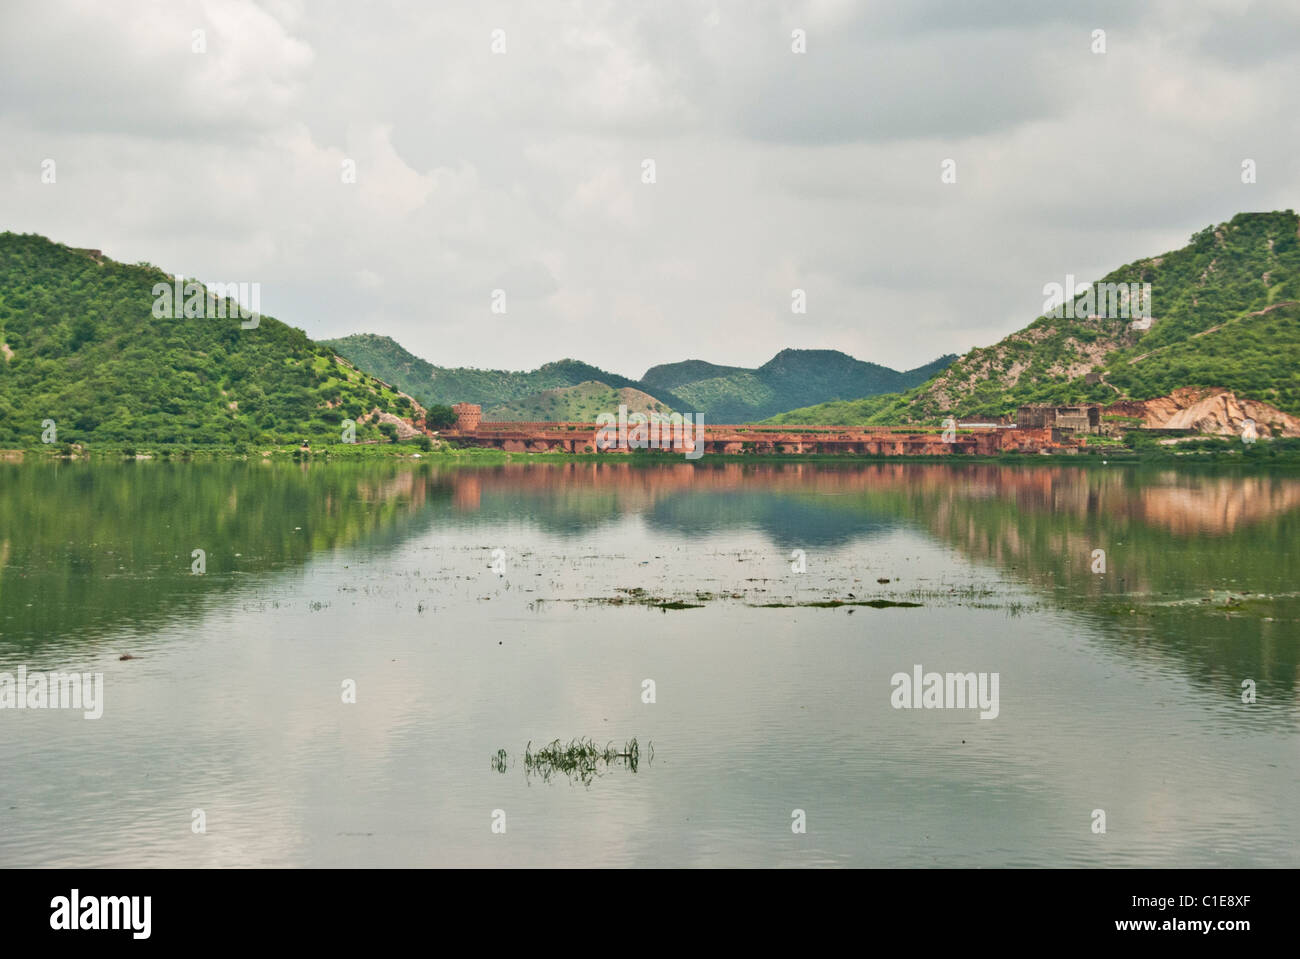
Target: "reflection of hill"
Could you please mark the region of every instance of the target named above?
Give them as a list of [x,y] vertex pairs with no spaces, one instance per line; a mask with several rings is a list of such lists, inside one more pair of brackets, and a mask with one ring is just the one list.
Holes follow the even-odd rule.
[[777,543],[797,542],[817,546],[839,544],[886,529],[898,520],[889,514],[865,513],[860,506],[839,512],[825,509],[824,494],[841,495],[863,488],[862,476],[776,467],[744,467],[733,463],[720,468],[699,469],[688,464],[649,468],[617,462],[612,464],[509,465],[485,469],[453,470],[444,474],[454,486],[453,506],[471,520],[499,523],[525,518],[545,530],[562,535],[580,535],[595,526],[618,521],[628,515],[642,515],[658,528],[687,533],[729,528],[761,528]]
[[[242,576],[301,566],[313,552],[359,542],[394,540],[410,533],[413,523],[429,524],[434,516],[421,508],[435,498],[450,499],[451,484],[396,464],[338,464],[312,468],[262,463],[128,464],[116,465],[58,464],[0,465],[0,640],[27,645],[64,640],[91,640],[109,630],[178,621],[210,595],[227,592],[252,580]],[[206,551],[207,574],[191,575],[191,552],[198,547]]]
[[874,510],[869,506],[851,510],[828,509],[824,497],[797,497],[792,494],[774,495],[760,489],[743,489],[736,491],[709,491],[692,495],[667,497],[657,502],[649,512],[649,521],[657,528],[688,533],[730,528],[759,529],[777,546],[826,547],[842,546],[856,539],[877,535],[899,525],[903,519],[890,512]]
[[[1089,470],[1071,466],[1006,467],[990,464],[752,464],[640,466],[627,463],[575,463],[567,464],[512,464],[486,469],[454,470],[444,474],[454,486],[456,508],[494,520],[535,508],[531,515],[541,525],[561,532],[577,523],[616,519],[627,513],[652,513],[668,522],[678,515],[695,530],[701,527],[688,508],[665,505],[682,494],[712,499],[711,526],[756,524],[752,508],[767,509],[773,496],[807,500],[823,508],[858,513],[864,506],[861,495],[880,498],[880,506],[892,511],[920,492],[964,499],[990,499],[1014,503],[1019,510],[1126,519],[1182,534],[1221,534],[1261,523],[1300,507],[1300,479],[1255,475],[1202,474],[1191,471]],[[748,510],[737,505],[747,492],[761,494]]]
[[[1245,473],[971,464],[734,464],[643,469],[629,464],[568,464],[557,469],[524,466],[452,475],[457,505],[493,522],[522,511],[545,527],[574,533],[632,512],[645,514],[655,527],[694,532],[706,529],[762,529],[781,547],[793,541],[831,546],[881,531],[896,523],[911,523],[956,546],[976,562],[992,564],[1030,583],[1051,602],[1088,619],[1125,658],[1168,660],[1187,672],[1195,684],[1210,684],[1232,697],[1244,677],[1293,691],[1300,668],[1300,602],[1291,596],[1300,581],[1300,479]],[[1276,597],[1237,611],[1222,608],[1223,590]],[[1105,549],[1109,568],[1103,576],[1091,572],[1092,550]],[[1199,601],[1219,589],[1219,605]]]
[[[635,514],[652,527],[691,536],[702,531],[761,530],[781,549],[791,544],[835,547],[908,523],[1027,582],[1059,606],[1089,620],[1126,658],[1171,660],[1198,682],[1233,691],[1244,677],[1293,689],[1297,678],[1300,563],[1300,478],[1239,473],[942,463],[639,465],[601,462],[463,468],[390,463],[299,466],[256,463],[87,465],[0,464],[0,642],[32,647],[51,642],[92,640],[110,630],[182,622],[208,599],[257,581],[254,575],[301,567],[316,551],[351,545],[391,546],[442,521],[460,525],[530,523],[558,535],[577,536]],[[1213,589],[1271,597],[1228,609],[1198,602]],[[207,550],[207,575],[190,575],[190,551]],[[1107,551],[1107,573],[1090,572],[1092,550]]]
[[[1072,478],[1056,477],[1050,489],[1021,485],[1012,477],[979,487],[975,497],[921,487],[911,496],[911,515],[928,518],[928,529],[979,562],[991,562],[1024,579],[1057,604],[1101,627],[1105,641],[1130,658],[1170,661],[1185,669],[1195,684],[1213,686],[1231,699],[1247,677],[1292,692],[1300,675],[1300,602],[1295,596],[1300,568],[1296,545],[1300,540],[1300,482],[1290,479],[1174,473],[1118,474],[1077,471]],[[1092,572],[1092,550],[1106,550],[1106,573]],[[1224,605],[1227,592],[1255,597],[1240,604]]]

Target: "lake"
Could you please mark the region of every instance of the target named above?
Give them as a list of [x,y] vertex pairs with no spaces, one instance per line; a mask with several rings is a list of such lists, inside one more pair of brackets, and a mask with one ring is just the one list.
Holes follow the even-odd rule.
[[[420,866],[431,865],[1300,866],[1300,558],[1300,474],[1117,466],[926,463],[723,463],[706,458],[694,464],[549,463],[459,467],[424,463],[0,463],[0,672],[103,674],[99,718],[71,708],[0,708],[0,866]],[[947,674],[996,681],[996,711],[955,699]],[[543,747],[589,737],[604,755],[568,763]]]

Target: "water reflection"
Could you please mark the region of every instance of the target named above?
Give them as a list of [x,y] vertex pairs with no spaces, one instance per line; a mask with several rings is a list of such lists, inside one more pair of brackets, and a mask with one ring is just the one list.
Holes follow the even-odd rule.
[[[760,532],[777,551],[859,548],[902,527],[919,530],[1027,583],[1045,601],[1087,617],[1129,656],[1180,662],[1194,681],[1216,684],[1247,675],[1295,692],[1298,668],[1300,480],[1289,475],[1047,466],[1011,468],[985,464],[707,464],[646,467],[620,463],[510,464],[483,469],[389,463],[300,466],[263,463],[0,465],[0,643],[28,649],[51,643],[88,642],[113,629],[158,630],[274,572],[301,567],[315,554],[358,545],[384,550],[446,523],[469,528],[521,523],[578,541],[636,515],[650,528],[687,536],[731,530]],[[191,575],[190,553],[206,550],[207,574]],[[1105,550],[1105,574],[1095,573],[1095,550]]]
[[[6,464],[0,468],[0,672],[19,663],[105,671],[106,710],[100,721],[33,711],[0,716],[0,766],[9,771],[0,864],[155,865],[669,863],[945,865],[1291,864],[1300,860],[1290,814],[1300,779],[1295,761],[1300,480],[1280,474],[967,464],[716,464],[649,466],[615,463],[450,468],[437,464]],[[914,666],[1001,673],[1001,712],[994,722],[955,712],[892,710],[889,676]],[[593,736],[530,764],[554,734]],[[1087,817],[1106,806],[1113,840],[1098,842]],[[205,839],[188,831],[196,806],[216,825]],[[591,598],[644,596],[691,603],[592,603]],[[1238,691],[1243,678],[1258,683],[1259,703],[1244,709]],[[208,550],[208,573],[190,574],[190,550]],[[510,833],[492,833],[487,813],[508,811]],[[807,811],[809,833],[792,836],[791,809]],[[356,703],[339,702],[342,679],[356,680]],[[118,662],[123,635],[143,656]],[[645,678],[657,681],[658,703],[642,701]],[[806,552],[807,572],[791,570],[791,551]],[[504,575],[493,569],[494,550],[509,553]],[[1105,573],[1092,572],[1096,549],[1106,553]]]

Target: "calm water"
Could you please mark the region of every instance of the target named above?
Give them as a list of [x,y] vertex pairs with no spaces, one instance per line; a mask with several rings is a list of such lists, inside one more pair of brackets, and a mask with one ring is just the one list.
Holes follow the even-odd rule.
[[[1300,866],[1300,559],[1300,475],[983,465],[721,466],[542,465],[460,469],[420,465],[125,464],[121,466],[0,464],[0,668],[104,673],[104,714],[94,721],[72,710],[0,709],[0,866],[594,864]],[[999,716],[985,721],[970,709],[893,709],[890,678],[913,669],[999,674]],[[642,747],[636,770],[617,759],[590,781],[529,773],[525,745],[582,736]],[[831,600],[919,605],[817,607]],[[206,550],[206,573],[191,573],[193,549]],[[791,831],[793,810],[805,811],[806,834]],[[1106,572],[1093,573],[1093,550],[1106,550]],[[204,810],[206,834],[192,831],[193,810]],[[505,812],[506,833],[492,832],[494,809]],[[1254,681],[1257,702],[1242,703],[1244,680]],[[345,680],[356,683],[356,704],[342,702]],[[1105,810],[1106,833],[1092,832],[1096,809]],[[654,680],[655,703],[642,702],[644,680]],[[506,749],[504,772],[489,760]]]

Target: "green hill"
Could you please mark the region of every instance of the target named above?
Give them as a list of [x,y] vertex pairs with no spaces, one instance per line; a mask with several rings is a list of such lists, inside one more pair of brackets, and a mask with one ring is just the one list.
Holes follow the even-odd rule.
[[744,368],[718,365],[701,360],[686,360],[653,367],[647,371],[641,382],[646,387],[671,391],[700,382],[724,378],[732,376],[752,375],[754,371]]
[[[246,330],[232,302],[225,318],[155,318],[155,284],[173,285],[174,278],[153,265],[117,263],[92,250],[73,249],[40,236],[0,233],[0,444],[24,447],[41,443],[44,421],[54,420],[57,443],[219,445],[339,442],[343,417],[359,418],[376,408],[405,418],[414,411],[410,401],[367,375],[338,362],[330,350],[311,341],[303,332],[265,315]],[[371,425],[357,427],[359,440],[380,435]],[[210,316],[217,301],[209,297],[205,306]]]
[[[527,406],[540,402],[532,397],[543,392],[595,381],[613,388],[642,388],[636,381],[573,359],[564,359],[527,372],[439,367],[411,353],[390,337],[373,334],[356,334],[322,342],[350,361],[391,383],[425,405],[450,405],[458,402],[479,403],[486,410],[527,399]],[[669,394],[656,396],[665,405],[675,405],[676,398]]]
[[484,420],[493,421],[594,422],[600,413],[617,413],[620,405],[626,406],[630,412],[669,414],[672,410],[650,395],[631,387],[613,388],[601,382],[591,381],[573,386],[549,390],[523,397],[509,403],[489,408],[484,411]]
[[1300,305],[1300,217],[1290,211],[1240,214],[1228,222],[1196,233],[1185,248],[1122,266],[1101,279],[1098,284],[1151,283],[1152,317],[1149,329],[1078,299],[1074,317],[1043,316],[992,346],[973,350],[923,385],[903,394],[799,409],[772,418],[771,422],[869,424],[937,422],[946,414],[970,419],[1010,415],[1023,403],[1113,402],[1120,399],[1144,400],[1162,396],[1179,387],[1215,387],[1231,390],[1241,397],[1270,403],[1287,413],[1300,414]]
[[703,411],[715,423],[738,423],[756,420],[811,403],[852,399],[902,390],[924,381],[956,358],[948,355],[915,370],[901,372],[859,360],[835,350],[786,350],[756,369],[717,366],[701,361],[690,361],[651,368],[642,379],[643,388],[656,395],[669,388],[685,403],[684,409]]
[[551,363],[529,372],[438,367],[410,353],[388,336],[361,334],[323,342],[360,367],[374,372],[426,405],[468,402],[481,404],[490,418],[506,419],[505,410],[528,410],[530,419],[553,402],[541,394],[590,382],[616,389],[639,390],[664,407],[683,412],[701,412],[711,422],[744,422],[812,403],[835,398],[852,398],[906,389],[923,381],[956,358],[948,355],[913,371],[900,372],[829,350],[785,350],[757,369],[722,366],[695,359],[653,367],[639,380],[633,380],[572,359]]

